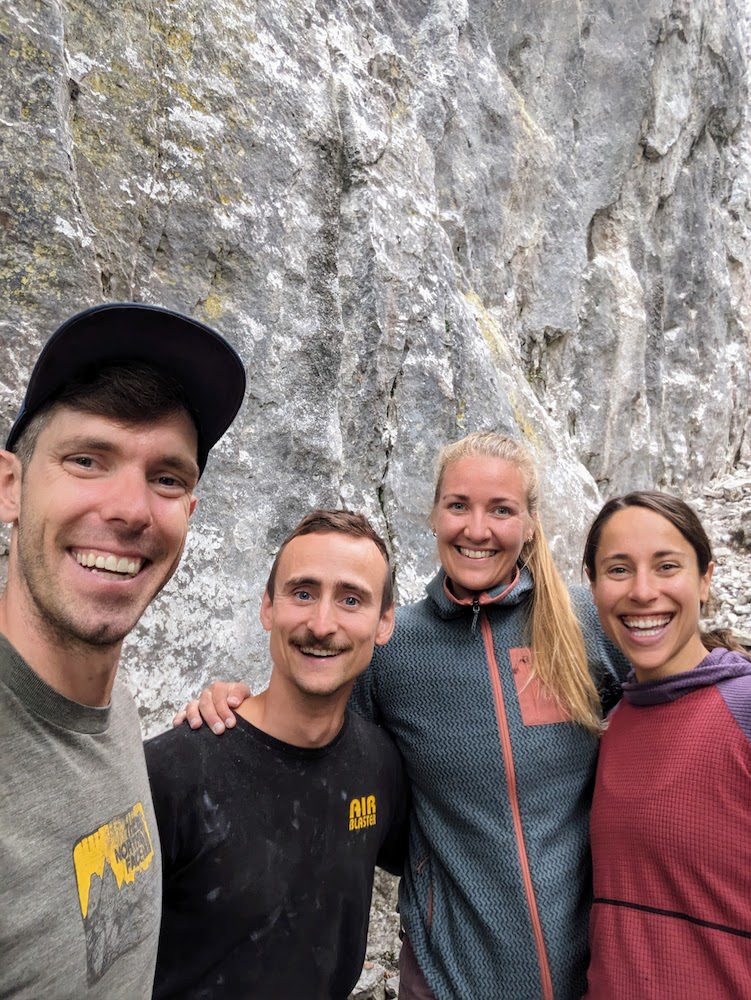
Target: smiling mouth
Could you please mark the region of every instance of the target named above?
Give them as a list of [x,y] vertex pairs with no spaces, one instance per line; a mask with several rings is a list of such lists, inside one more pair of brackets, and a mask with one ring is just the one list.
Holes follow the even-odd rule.
[[465,548],[461,546],[456,546],[457,551],[462,555],[471,559],[482,559],[489,558],[497,554],[497,550],[477,550]]
[[620,619],[629,632],[636,637],[642,637],[647,638],[659,635],[674,617],[673,613],[668,613],[660,615],[643,616],[625,615],[620,616]]
[[131,578],[137,575],[145,561],[142,557],[118,556],[112,553],[100,552],[94,552],[83,550],[71,550],[72,554],[79,565],[93,573],[104,574]]
[[304,646],[294,644],[299,651],[305,655],[322,659],[335,657],[349,650],[347,648],[316,646],[312,646],[308,645]]

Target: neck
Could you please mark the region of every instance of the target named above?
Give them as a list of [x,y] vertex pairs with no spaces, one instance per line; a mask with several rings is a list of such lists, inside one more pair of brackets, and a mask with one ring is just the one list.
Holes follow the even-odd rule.
[[257,728],[282,742],[301,748],[315,748],[327,745],[335,738],[342,728],[347,703],[352,684],[330,696],[310,695],[299,691],[289,692],[276,683],[273,672],[268,689],[257,696],[246,699],[236,711],[240,715]]
[[121,643],[108,646],[94,646],[69,638],[63,639],[50,631],[49,627],[20,602],[15,600],[12,593],[7,588],[0,598],[0,631],[35,673],[51,687],[68,699],[92,707],[103,707],[109,703],[119,660]]

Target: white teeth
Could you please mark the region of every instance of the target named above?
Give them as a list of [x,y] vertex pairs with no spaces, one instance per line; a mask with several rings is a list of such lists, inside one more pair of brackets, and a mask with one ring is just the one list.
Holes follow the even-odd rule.
[[625,626],[631,630],[646,634],[655,634],[662,628],[668,624],[673,615],[663,615],[650,617],[644,616],[623,616],[622,620]]
[[478,559],[490,557],[495,555],[495,550],[475,550],[464,548],[459,546],[458,549],[461,554],[471,559]]
[[299,647],[301,651],[306,655],[310,655],[321,658],[331,657],[339,654],[342,650],[323,650],[319,648]]
[[122,575],[135,576],[143,564],[143,560],[139,558],[133,559],[126,557],[118,557],[113,554],[98,554],[90,552],[73,552],[74,556],[79,565],[85,568],[103,570]]

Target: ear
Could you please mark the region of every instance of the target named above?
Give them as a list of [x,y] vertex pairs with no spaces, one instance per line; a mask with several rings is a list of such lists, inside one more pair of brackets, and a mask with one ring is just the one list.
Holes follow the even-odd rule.
[[190,497],[188,514],[189,518],[193,515],[196,509],[197,505],[197,497],[191,493]]
[[264,590],[260,612],[260,621],[265,631],[270,632],[272,627],[273,615],[273,604],[267,590]]
[[395,623],[395,611],[393,604],[381,614],[376,630],[375,645],[381,646],[388,642],[393,632]]
[[16,454],[0,449],[0,521],[10,524],[17,522],[20,514],[21,498],[22,468],[21,463]]
[[700,577],[700,602],[703,606],[707,601],[709,597],[710,585],[715,566],[714,562],[710,562],[708,566],[705,574]]

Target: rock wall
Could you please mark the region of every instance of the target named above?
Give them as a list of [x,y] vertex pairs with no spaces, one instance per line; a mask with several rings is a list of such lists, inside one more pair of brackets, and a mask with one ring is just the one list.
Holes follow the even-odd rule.
[[392,541],[402,600],[417,596],[436,559],[426,527],[434,456],[442,442],[476,427],[492,427],[523,434],[542,461],[546,483],[545,519],[562,566],[574,574],[583,530],[602,494],[653,483],[671,488],[700,487],[749,457],[749,232],[748,15],[741,0],[654,0],[609,4],[587,0],[338,0],[307,4],[235,0],[125,0],[114,7],[106,2],[13,0],[0,14],[2,52],[0,238],[0,412],[9,424],[37,350],[55,324],[71,310],[108,299],[143,299],[179,308],[217,325],[238,347],[250,369],[250,391],[240,418],[210,462],[186,559],[167,595],[148,612],[127,650],[125,670],[141,701],[148,731],[165,725],[174,705],[216,672],[263,681],[266,660],[256,617],[266,569],[284,529],[314,504],[348,504],[371,514]]

